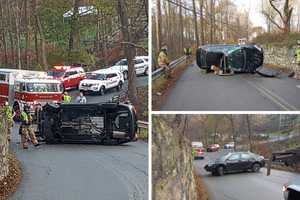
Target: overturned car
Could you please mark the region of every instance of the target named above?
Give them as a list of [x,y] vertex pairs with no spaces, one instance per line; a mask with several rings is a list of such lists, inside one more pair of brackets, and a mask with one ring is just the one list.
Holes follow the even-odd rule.
[[244,72],[255,73],[256,69],[262,66],[264,58],[263,50],[255,45],[204,45],[197,49],[196,56],[197,64],[201,69],[205,69],[209,71],[213,65],[218,67],[225,72],[233,71],[236,72]]
[[125,104],[113,103],[104,103],[102,104],[46,104],[39,113],[38,122],[38,136],[44,139],[46,143],[95,143],[112,145],[116,145],[136,140],[137,122],[136,114],[133,106]]

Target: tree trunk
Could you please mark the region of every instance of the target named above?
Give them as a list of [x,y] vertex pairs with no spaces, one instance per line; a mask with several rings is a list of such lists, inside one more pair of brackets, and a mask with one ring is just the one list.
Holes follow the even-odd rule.
[[234,144],[234,149],[236,152],[236,144],[237,146],[236,138],[236,134],[235,130],[234,123],[233,115],[230,115],[230,119],[232,131],[232,137]]
[[156,17],[156,40],[157,42],[156,47],[158,51],[159,52],[161,48],[161,20],[162,22],[161,17],[161,5],[160,0],[157,0],[156,5],[156,12],[157,10]]
[[194,22],[195,36],[197,48],[199,45],[199,40],[198,29],[197,20],[197,16],[196,9],[195,0],[193,0],[193,8]]
[[22,69],[21,59],[21,55],[20,38],[20,28],[19,23],[20,25],[19,20],[20,20],[19,13],[20,12],[19,8],[19,4],[17,2],[15,9],[14,7],[15,14],[14,18],[15,18],[16,37],[16,41],[17,57],[17,67],[18,69]]
[[48,67],[46,52],[46,46],[45,39],[42,26],[39,15],[38,16],[37,0],[33,0],[33,7],[36,26],[37,31],[40,36],[41,52],[42,63],[43,69],[46,69],[47,65]]
[[26,0],[24,2],[24,6],[25,12],[24,10],[25,18],[25,41],[26,39],[25,44],[25,65],[26,69],[28,69],[29,63],[29,57],[28,53],[29,49],[29,22],[27,10],[28,6],[28,1]]
[[76,50],[79,50],[80,48],[80,40],[79,23],[79,6],[80,0],[74,0],[73,13],[71,20],[71,28],[69,42],[69,55],[72,51]]
[[248,133],[249,147],[250,152],[252,152],[252,133],[251,126],[250,117],[247,113],[246,115],[247,127]]
[[128,65],[128,93],[129,99],[134,106],[135,106],[138,112],[139,108],[136,84],[136,76],[133,59],[134,59],[135,55],[135,49],[132,45],[128,44],[131,43],[131,37],[129,27],[129,20],[127,14],[127,9],[125,4],[125,0],[118,0],[118,3],[117,8],[121,22],[121,28],[124,42],[123,46],[125,54],[126,59],[127,57]]
[[200,0],[200,22],[201,28],[200,33],[201,45],[204,45],[205,44],[204,31],[204,25],[203,10],[203,0]]

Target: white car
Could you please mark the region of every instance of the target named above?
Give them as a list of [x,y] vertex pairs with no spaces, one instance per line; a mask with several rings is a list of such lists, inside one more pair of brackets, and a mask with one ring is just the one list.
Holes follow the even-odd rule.
[[108,69],[103,69],[87,73],[86,75],[86,79],[82,80],[79,85],[79,90],[83,92],[92,92],[97,93],[101,95],[105,94],[106,90],[113,88],[116,88],[118,91],[121,90],[124,83],[124,79],[123,75],[120,71]]
[[[134,64],[136,73],[136,75],[148,75],[149,71],[149,57],[147,56],[136,56],[134,60]],[[123,73],[125,79],[129,78],[128,77],[128,64],[127,59],[121,59],[121,60],[117,62],[114,66],[110,67],[110,69],[118,70]]]

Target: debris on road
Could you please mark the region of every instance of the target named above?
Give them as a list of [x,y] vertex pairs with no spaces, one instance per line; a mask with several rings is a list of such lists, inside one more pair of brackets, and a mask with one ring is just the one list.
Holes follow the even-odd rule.
[[260,66],[260,67],[256,69],[256,73],[264,77],[278,77],[280,74],[280,72],[276,70],[268,68],[267,68],[264,66]]

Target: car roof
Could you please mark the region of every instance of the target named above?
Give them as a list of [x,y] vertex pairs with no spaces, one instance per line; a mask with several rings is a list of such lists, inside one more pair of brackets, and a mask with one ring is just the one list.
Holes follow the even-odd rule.
[[105,68],[107,69],[102,69],[90,72],[87,73],[103,74],[117,73],[121,73],[117,70],[116,70],[109,68]]

